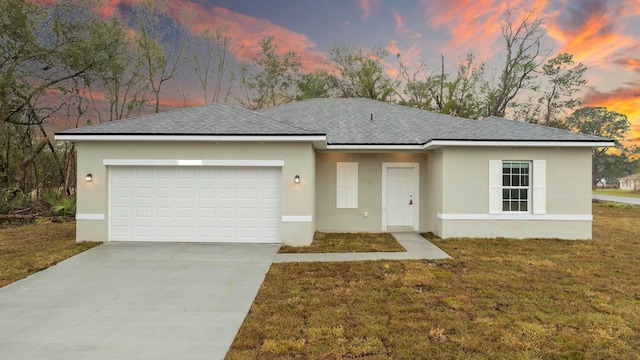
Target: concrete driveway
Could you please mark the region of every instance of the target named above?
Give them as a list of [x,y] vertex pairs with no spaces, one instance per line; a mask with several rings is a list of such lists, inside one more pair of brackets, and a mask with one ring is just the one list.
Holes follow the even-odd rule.
[[636,198],[617,196],[616,196],[595,194],[591,197],[596,200],[608,201],[624,203],[631,204],[640,205],[640,198]]
[[223,359],[243,321],[278,250],[279,245],[242,244],[164,244],[108,243],[87,251],[22,280],[0,289],[0,358],[8,359]]

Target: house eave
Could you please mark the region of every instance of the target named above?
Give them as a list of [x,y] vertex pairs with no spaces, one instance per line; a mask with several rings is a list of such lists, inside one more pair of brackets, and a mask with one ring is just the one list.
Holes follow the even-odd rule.
[[489,147],[587,147],[591,148],[602,147],[608,147],[615,146],[615,141],[602,141],[598,140],[590,141],[565,141],[561,140],[557,141],[553,140],[548,140],[544,141],[538,140],[431,140],[424,145],[425,149],[444,146]]
[[611,141],[521,141],[485,140],[431,140],[424,144],[327,144],[326,150],[351,151],[404,151],[429,150],[445,146],[470,147],[586,147],[590,148],[615,146],[615,142]]
[[310,135],[257,135],[253,134],[245,135],[200,135],[178,134],[174,135],[166,134],[66,134],[62,133],[55,135],[55,139],[61,141],[249,141],[263,141],[274,142],[281,141],[288,142],[293,141],[297,142],[304,141],[326,141],[326,136],[314,134]]
[[614,141],[559,141],[513,140],[509,141],[501,140],[431,140],[423,144],[328,144],[326,135],[312,134],[308,135],[197,135],[179,134],[175,135],[159,134],[67,134],[62,133],[54,135],[57,141],[186,141],[251,142],[311,142],[316,149],[321,150],[350,151],[411,151],[428,150],[446,146],[479,147],[587,147],[591,148],[616,146]]

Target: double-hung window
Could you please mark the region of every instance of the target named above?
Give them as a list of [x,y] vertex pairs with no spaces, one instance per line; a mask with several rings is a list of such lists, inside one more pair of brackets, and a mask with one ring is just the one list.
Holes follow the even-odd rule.
[[520,161],[503,161],[502,166],[502,212],[530,212],[531,186],[531,163]]
[[497,215],[502,214],[530,214],[537,215],[546,214],[546,160],[517,161],[513,160],[489,160],[489,214],[493,214]]

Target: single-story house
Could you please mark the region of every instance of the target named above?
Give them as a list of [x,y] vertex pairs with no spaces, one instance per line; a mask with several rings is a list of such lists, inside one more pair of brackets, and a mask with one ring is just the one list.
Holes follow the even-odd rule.
[[640,190],[640,173],[638,174],[634,174],[620,178],[618,180],[619,184],[619,188],[623,190],[636,191]]
[[311,99],[255,111],[251,111],[223,103],[182,109],[58,132],[55,139],[75,142],[77,150],[77,241],[270,242],[298,245],[310,244],[315,231],[340,232],[361,232],[411,231],[432,232],[441,237],[493,237],[590,239],[592,229],[591,194],[591,148],[615,145],[608,139],[494,117],[474,121],[394,104],[365,99]]

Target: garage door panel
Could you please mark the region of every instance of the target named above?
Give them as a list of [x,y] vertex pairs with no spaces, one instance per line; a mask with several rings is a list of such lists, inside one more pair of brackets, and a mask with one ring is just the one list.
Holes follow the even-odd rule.
[[152,219],[153,217],[153,208],[149,206],[147,207],[142,207],[140,206],[135,208],[135,218],[140,219]]
[[112,217],[116,218],[117,219],[128,219],[132,217],[132,207],[126,206],[116,206],[112,208]]
[[253,188],[249,189],[250,188],[243,188],[241,189],[240,190],[240,200],[256,200],[257,198],[257,190]]
[[151,199],[153,196],[153,191],[151,187],[139,187],[135,188],[135,199],[140,200]]
[[194,179],[194,170],[191,168],[177,168],[176,177],[178,179]]
[[205,167],[206,168],[200,168],[197,175],[199,179],[212,179],[216,178],[217,173],[217,169]]
[[198,210],[198,218],[203,219],[214,219],[215,217],[215,208],[211,207],[199,207]]
[[178,207],[176,213],[176,219],[181,220],[179,219],[189,220],[193,220],[194,218],[194,208],[192,207]]
[[155,190],[156,198],[159,199],[173,199],[174,195],[173,194],[173,189],[169,187],[156,187]]
[[156,238],[161,239],[170,239],[174,238],[174,234],[173,227],[171,226],[156,226],[155,228],[155,232]]
[[153,179],[155,175],[154,173],[154,169],[152,168],[136,168],[134,173],[136,179],[141,179],[148,180]]
[[134,228],[134,235],[137,239],[142,240],[148,240],[152,239],[153,230],[152,226],[148,225],[136,225]]
[[198,189],[197,198],[200,200],[210,200],[215,199],[215,189],[210,187],[202,187]]
[[110,218],[111,241],[178,241],[201,242],[279,242],[280,222],[280,191],[281,173],[279,168],[253,168],[249,169],[204,167],[150,167],[144,168],[112,167],[110,176],[111,202]]
[[115,199],[127,199],[131,198],[132,194],[132,189],[129,187],[116,187],[112,189],[112,194]]

